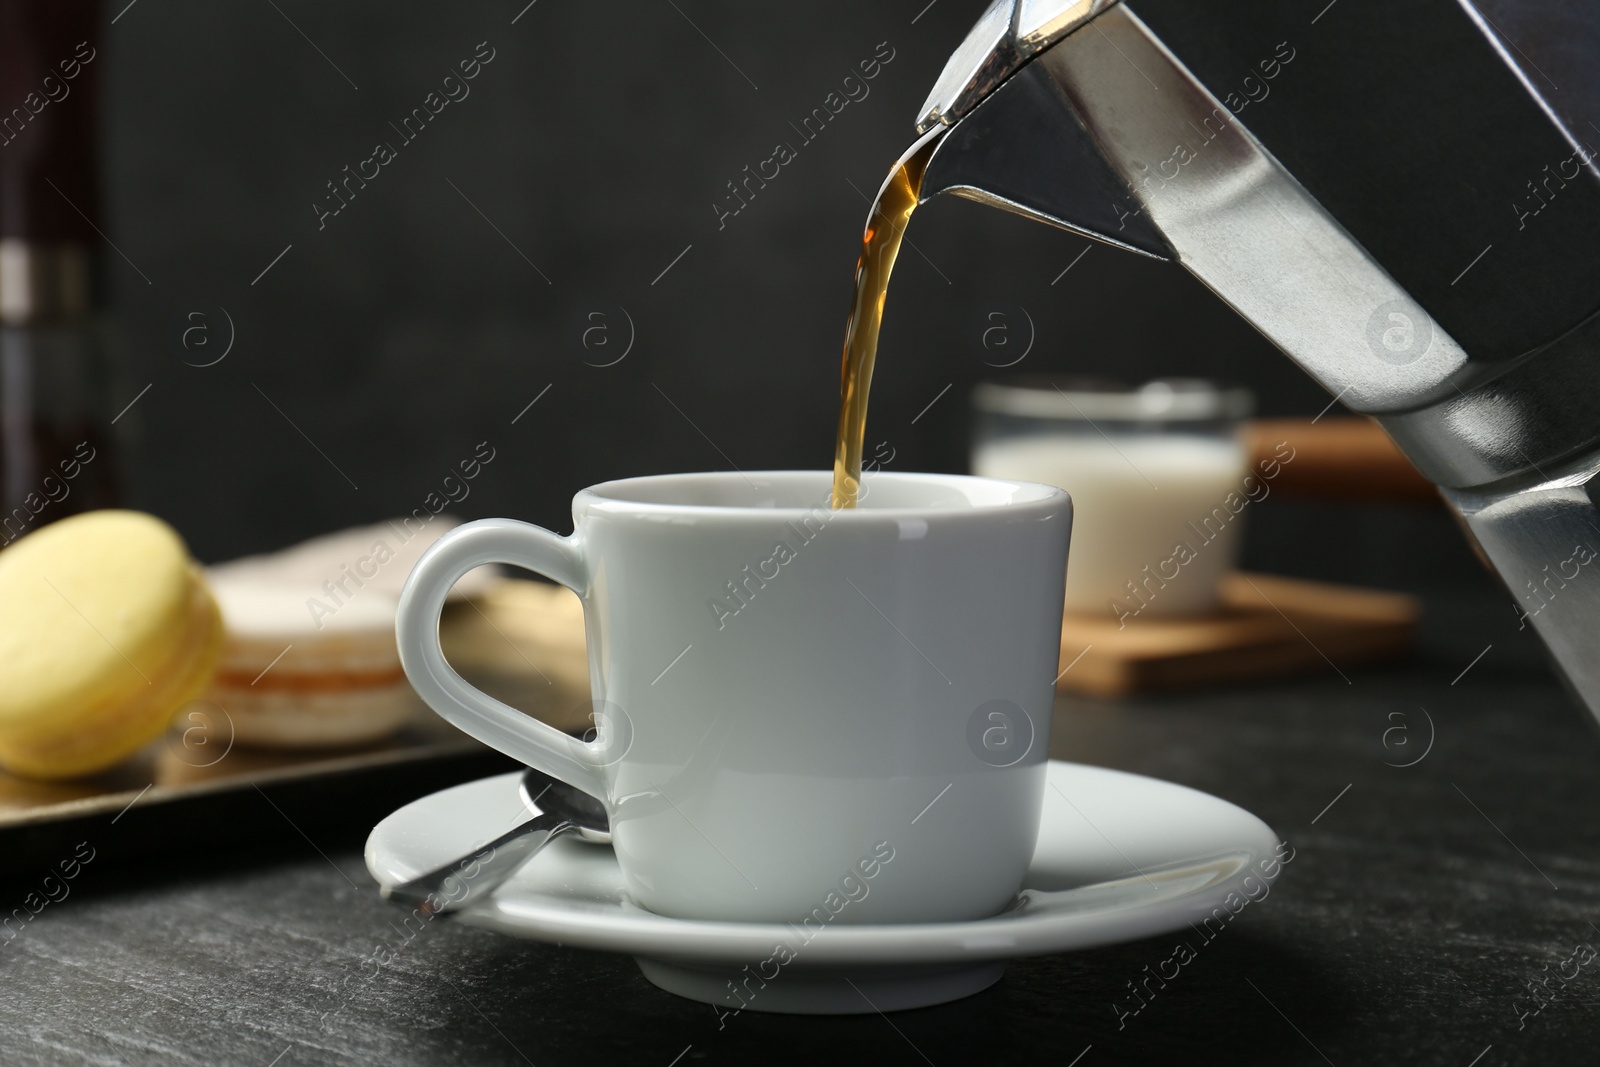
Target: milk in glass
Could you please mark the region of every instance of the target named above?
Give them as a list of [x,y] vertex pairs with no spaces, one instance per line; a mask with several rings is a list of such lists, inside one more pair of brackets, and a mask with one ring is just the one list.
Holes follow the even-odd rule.
[[1066,611],[1118,619],[1124,625],[1141,618],[1206,614],[1218,608],[1218,582],[1237,562],[1247,497],[1244,485],[1248,457],[1233,431],[1236,414],[1247,408],[1250,399],[1192,382],[1160,383],[1116,394],[983,386],[975,398],[981,417],[972,455],[973,474],[1051,484],[1065,489],[1072,496],[1074,511],[1066,590]]

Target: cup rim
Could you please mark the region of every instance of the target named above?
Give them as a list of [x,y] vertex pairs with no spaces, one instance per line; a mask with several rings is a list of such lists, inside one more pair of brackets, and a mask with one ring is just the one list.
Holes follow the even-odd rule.
[[[819,470],[685,472],[637,476],[601,482],[581,490],[574,498],[574,512],[598,511],[616,514],[673,514],[766,519],[789,519],[827,511],[834,521],[865,522],[874,520],[1000,514],[1031,507],[1052,508],[1071,501],[1065,490],[1043,483],[970,475],[901,471],[869,472],[864,479],[869,499],[873,483],[880,481],[950,487],[966,494],[966,503],[945,503],[911,507],[865,507],[835,510],[831,508],[832,471]],[[744,485],[751,482],[762,483],[815,484],[815,503],[802,505],[731,504],[660,501],[624,495],[630,487],[695,484]],[[987,498],[975,499],[980,492],[990,494]]]

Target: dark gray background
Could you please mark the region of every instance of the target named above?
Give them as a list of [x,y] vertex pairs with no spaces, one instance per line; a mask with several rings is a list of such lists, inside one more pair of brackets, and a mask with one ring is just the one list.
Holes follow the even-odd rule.
[[[707,0],[442,4],[142,0],[107,30],[106,230],[131,263],[109,255],[109,284],[125,345],[111,409],[154,384],[118,427],[131,433],[129,502],[171,519],[207,561],[273,548],[330,529],[411,511],[484,439],[498,451],[457,512],[468,518],[503,514],[568,529],[571,493],[602,478],[685,469],[823,467],[830,463],[843,321],[868,196],[913,135],[912,120],[945,59],[984,5],[978,0],[740,4]],[[918,213],[891,292],[868,434],[895,450],[895,469],[965,470],[970,384],[992,373],[975,338],[996,302],[1028,310],[1038,341],[1017,371],[1209,376],[1253,386],[1265,414],[1315,414],[1327,395],[1179,269],[1096,246],[1066,275],[1084,240],[963,201],[943,197]],[[1281,572],[1409,585],[1486,581],[1443,512],[1274,502],[1252,513],[1246,562]],[[790,129],[886,40],[895,59],[722,231],[713,207],[729,181],[797,135]],[[485,40],[496,57],[412,144],[400,145],[396,124]],[[219,365],[193,368],[173,326],[190,311],[222,306],[236,325],[236,346]],[[379,140],[396,144],[400,155],[320,232],[313,207],[342,168],[366,158]],[[617,346],[627,338],[616,308],[632,317],[637,341],[622,363],[594,368],[620,349],[586,350],[580,341],[589,311],[608,310]],[[947,382],[955,386],[911,425]]]

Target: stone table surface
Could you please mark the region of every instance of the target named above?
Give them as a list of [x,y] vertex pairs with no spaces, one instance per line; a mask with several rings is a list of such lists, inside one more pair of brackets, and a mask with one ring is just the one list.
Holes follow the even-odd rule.
[[[1482,594],[1431,598],[1418,657],[1403,668],[1330,668],[1300,681],[1111,704],[1063,698],[1057,706],[1052,755],[1166,778],[1217,794],[1260,814],[1297,851],[1269,898],[1246,910],[1134,1014],[1129,984],[1172,954],[1174,936],[1014,963],[996,987],[957,1003],[885,1016],[791,1017],[745,1012],[720,1029],[715,1011],[651,987],[629,958],[538,944],[439,921],[404,939],[365,871],[359,850],[374,809],[437,786],[401,782],[392,795],[346,798],[249,791],[204,831],[168,826],[156,837],[102,821],[81,833],[94,858],[79,868],[69,897],[47,906],[0,946],[0,1064],[133,1064],[636,1064],[655,1067],[702,1062],[1049,1063],[1441,1064],[1592,1063],[1600,1040],[1600,962],[1577,965],[1600,931],[1600,742],[1503,601]],[[5,908],[19,906],[53,864],[48,856],[5,863]],[[384,968],[369,963],[377,945],[398,949]]]

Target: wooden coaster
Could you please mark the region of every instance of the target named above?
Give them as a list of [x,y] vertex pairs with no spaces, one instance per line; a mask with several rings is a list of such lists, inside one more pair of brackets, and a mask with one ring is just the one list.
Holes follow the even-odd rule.
[[1121,696],[1141,692],[1182,690],[1324,672],[1342,674],[1354,665],[1399,660],[1410,654],[1421,604],[1412,596],[1283,577],[1238,572],[1225,577],[1220,588],[1223,609],[1218,615],[1200,618],[1133,618],[1120,628],[1115,618],[1067,616],[1062,629],[1061,690],[1099,696]]

